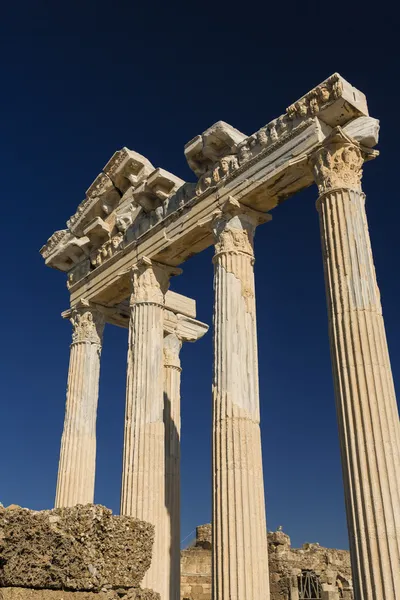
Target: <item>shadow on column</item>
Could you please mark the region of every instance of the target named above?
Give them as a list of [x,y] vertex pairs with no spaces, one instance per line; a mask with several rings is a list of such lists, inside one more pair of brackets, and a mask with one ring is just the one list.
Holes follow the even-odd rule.
[[166,534],[170,541],[169,552],[170,556],[169,589],[169,598],[160,600],[179,600],[180,578],[180,438],[179,425],[177,426],[174,420],[174,413],[171,400],[166,392],[164,392],[164,415],[165,437],[165,504],[168,514],[168,522]]

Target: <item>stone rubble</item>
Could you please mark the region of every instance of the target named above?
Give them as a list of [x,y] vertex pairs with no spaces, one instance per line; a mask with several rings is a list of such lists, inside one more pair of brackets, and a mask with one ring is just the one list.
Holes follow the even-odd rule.
[[62,508],[37,512],[14,506],[0,509],[0,588],[30,588],[50,590],[62,590],[99,592],[105,590],[138,587],[151,563],[154,529],[153,525],[140,521],[135,518],[122,516],[113,516],[111,510],[99,505],[79,505],[73,508]]

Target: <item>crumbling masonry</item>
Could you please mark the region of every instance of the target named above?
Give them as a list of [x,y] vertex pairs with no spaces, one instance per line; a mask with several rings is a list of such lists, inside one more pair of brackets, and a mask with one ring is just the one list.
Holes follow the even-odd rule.
[[[322,548],[319,544],[304,544],[302,548],[296,549],[291,548],[290,539],[283,531],[268,532],[269,569],[270,575],[270,600],[298,600],[302,598],[311,598],[325,600],[353,600],[352,581],[349,551]],[[204,525],[197,528],[195,543],[181,553],[181,600],[211,600],[212,596],[211,582],[212,554],[212,534],[211,525]]]

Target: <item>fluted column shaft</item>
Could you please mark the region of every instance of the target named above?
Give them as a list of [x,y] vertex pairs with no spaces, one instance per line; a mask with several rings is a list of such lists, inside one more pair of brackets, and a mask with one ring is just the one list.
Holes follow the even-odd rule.
[[259,415],[259,394],[254,274],[253,236],[256,223],[253,218],[245,214],[234,214],[240,205],[236,202],[231,211],[228,204],[223,213],[215,220],[213,229],[216,241],[214,263],[215,268],[214,283],[215,296],[214,321],[213,428],[213,600],[269,600],[268,552]]
[[399,420],[379,293],[373,260],[365,210],[365,197],[361,190],[361,179],[363,156],[361,148],[338,128],[312,158],[315,178],[321,194],[317,203],[319,213],[329,320],[329,328],[348,526],[355,594],[356,600],[400,600],[400,433]]
[[104,318],[98,311],[87,303],[82,302],[71,312],[71,322],[73,326],[73,340],[71,345],[64,427],[61,445],[55,505],[56,508],[90,503],[94,502],[95,469],[96,457],[96,426],[99,380],[101,345],[104,326]]
[[170,544],[167,557],[170,563],[167,571],[169,596],[169,600],[180,600],[180,430],[181,426],[180,415],[180,387],[181,371],[179,353],[183,343],[175,333],[170,333],[164,337],[164,409],[166,478],[165,482],[166,506],[169,517],[169,528],[167,534]]
[[129,330],[129,338],[123,467],[121,506],[121,514],[137,517],[155,525],[155,538],[151,565],[145,576],[142,585],[160,593],[162,600],[166,600],[168,596],[168,559],[169,543],[167,538],[168,524],[168,516],[165,501],[165,441],[163,415],[164,395],[163,354],[163,322],[164,296],[169,286],[169,274],[166,268],[143,258],[132,271],[132,281],[131,314]]

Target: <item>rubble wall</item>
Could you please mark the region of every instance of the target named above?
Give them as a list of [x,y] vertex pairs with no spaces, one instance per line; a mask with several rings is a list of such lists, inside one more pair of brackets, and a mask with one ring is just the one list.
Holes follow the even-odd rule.
[[[317,544],[305,544],[299,549],[291,548],[290,537],[281,531],[268,533],[269,560],[271,595],[271,600],[298,600],[300,579],[305,571],[311,572],[318,579],[322,600],[353,600],[349,551],[323,548]],[[211,565],[212,553],[211,524],[197,528],[196,544],[181,552],[181,600],[211,600]]]

